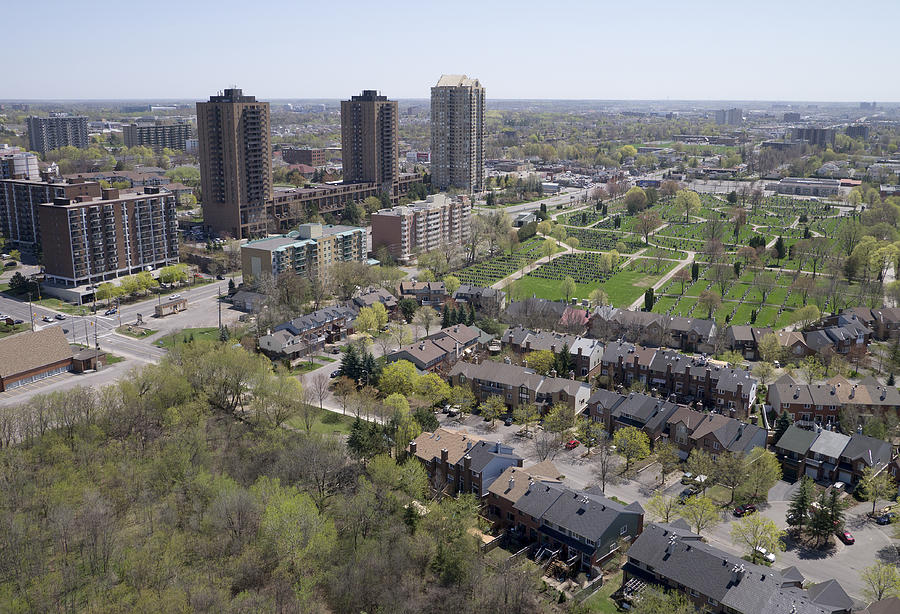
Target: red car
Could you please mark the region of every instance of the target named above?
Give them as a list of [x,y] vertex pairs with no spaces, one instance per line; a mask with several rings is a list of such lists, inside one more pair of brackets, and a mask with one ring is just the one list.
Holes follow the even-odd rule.
[[838,537],[844,544],[851,545],[855,543],[855,539],[852,534],[848,531],[844,530],[845,531],[839,531],[837,534]]
[[565,444],[565,449],[570,450],[571,450],[577,447],[580,443],[578,440],[572,439]]

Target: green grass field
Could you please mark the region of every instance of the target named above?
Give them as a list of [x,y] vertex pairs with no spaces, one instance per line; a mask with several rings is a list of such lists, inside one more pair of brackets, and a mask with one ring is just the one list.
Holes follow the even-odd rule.
[[219,329],[216,327],[205,327],[203,328],[187,328],[177,332],[165,336],[156,341],[155,345],[169,349],[173,348],[178,343],[188,343],[193,337],[193,340],[200,340],[217,341],[219,338]]
[[619,611],[610,597],[613,593],[621,587],[623,573],[621,570],[616,573],[606,578],[602,587],[590,597],[584,601],[582,605],[586,608],[588,612],[599,614],[613,614]]
[[[324,434],[339,433],[344,435],[349,434],[352,426],[355,420],[354,416],[348,415],[346,416],[325,410],[320,410],[314,407],[315,413],[315,417],[310,430],[313,432]],[[287,424],[292,427],[301,431],[306,431],[306,424],[302,417],[297,416],[288,421]]]

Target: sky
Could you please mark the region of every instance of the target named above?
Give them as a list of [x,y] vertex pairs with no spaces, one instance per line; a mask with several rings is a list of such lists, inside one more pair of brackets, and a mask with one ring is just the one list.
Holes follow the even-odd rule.
[[44,0],[38,3],[1,0],[0,13],[4,22],[4,47],[18,58],[0,72],[0,99],[202,99],[233,84],[263,100],[347,97],[364,89],[376,89],[392,98],[425,98],[442,73],[463,73],[480,79],[491,99],[707,100],[900,101],[896,46],[900,1],[768,0],[625,0],[481,1],[304,0],[160,0],[145,3],[134,0]]

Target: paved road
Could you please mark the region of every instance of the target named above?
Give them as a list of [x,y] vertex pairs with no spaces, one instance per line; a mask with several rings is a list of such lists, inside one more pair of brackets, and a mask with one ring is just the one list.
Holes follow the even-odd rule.
[[[180,294],[188,300],[188,310],[162,318],[153,317],[155,301],[151,300],[122,306],[119,315],[104,316],[101,308],[96,315],[84,316],[65,315],[64,321],[55,319],[58,311],[32,303],[30,312],[28,303],[0,294],[0,313],[29,322],[31,310],[35,313],[35,330],[54,326],[62,328],[71,342],[94,346],[95,336],[102,349],[125,359],[123,362],[108,366],[95,373],[63,375],[40,381],[9,392],[0,393],[0,405],[24,402],[36,394],[78,385],[102,386],[111,383],[135,366],[157,362],[165,355],[165,350],[153,345],[153,341],[169,333],[186,328],[216,326],[218,322],[218,306],[216,298],[220,288],[223,294],[227,291],[227,281],[182,290]],[[116,333],[115,329],[121,324],[134,324],[138,313],[143,314],[144,325],[158,332],[152,336],[141,340]],[[222,308],[223,325],[231,325],[239,319],[240,312],[223,303]],[[43,316],[54,318],[49,324],[42,321]]]
[[590,188],[570,188],[557,195],[540,200],[522,204],[499,208],[490,208],[475,206],[477,210],[482,212],[487,211],[502,210],[512,216],[525,211],[535,211],[540,209],[541,204],[545,204],[548,210],[558,205],[566,205],[572,202],[576,202],[585,197]]

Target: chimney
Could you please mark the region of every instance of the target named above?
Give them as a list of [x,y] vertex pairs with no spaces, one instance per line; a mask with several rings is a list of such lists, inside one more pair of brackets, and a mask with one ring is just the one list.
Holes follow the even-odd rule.
[[502,442],[497,440],[496,445],[495,453],[499,453],[501,452],[501,448]]
[[446,449],[442,449],[441,452],[441,462],[445,464],[448,460],[448,450]]
[[549,376],[555,378],[558,376],[557,372],[555,369],[551,369],[549,373]]
[[528,340],[526,342],[526,350],[529,350],[530,352],[531,346],[531,342],[532,341]]
[[739,583],[742,579],[744,577],[745,571],[743,564],[738,565],[734,565],[732,569],[732,578],[731,582],[735,585]]
[[411,441],[409,445],[410,453],[414,455],[416,454],[417,448],[417,442],[415,441]]
[[575,378],[575,374],[574,370],[570,370],[569,373],[569,378],[570,380],[574,380]]
[[854,398],[855,396],[856,385],[853,385],[850,392],[849,398]]
[[116,188],[102,188],[101,192],[103,200],[113,200],[119,198],[119,190]]
[[582,355],[582,348],[583,347],[579,346],[577,351],[577,355],[580,356]]
[[468,453],[463,457],[464,463],[464,468],[467,472],[470,468],[471,462],[471,457]]
[[515,480],[514,478],[510,478],[508,484],[508,490],[512,491],[515,485]]

